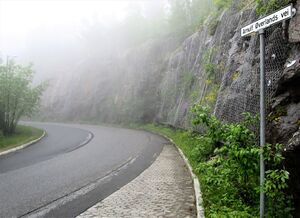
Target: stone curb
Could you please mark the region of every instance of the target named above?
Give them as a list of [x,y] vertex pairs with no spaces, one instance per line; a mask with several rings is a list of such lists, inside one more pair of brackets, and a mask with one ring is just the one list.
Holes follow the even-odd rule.
[[46,133],[44,130],[42,136],[37,139],[33,140],[29,142],[14,148],[9,149],[2,152],[0,152],[0,156],[6,155],[7,154],[12,153],[25,148],[41,140],[46,134]]
[[[194,173],[190,164],[188,160],[182,151],[171,138],[167,137],[167,136],[160,133],[149,131],[150,132],[154,134],[157,134],[162,136],[168,140],[176,147],[184,161],[188,168],[190,173],[193,180],[195,194],[196,200],[197,218],[205,218],[204,212],[202,195],[198,178]],[[148,131],[147,129],[146,131]]]

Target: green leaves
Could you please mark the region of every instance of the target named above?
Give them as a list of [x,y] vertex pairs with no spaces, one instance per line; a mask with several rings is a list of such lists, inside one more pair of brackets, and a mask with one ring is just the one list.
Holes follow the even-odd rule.
[[[192,123],[199,127],[205,128],[205,132],[201,137],[199,143],[193,148],[193,159],[199,161],[197,171],[200,175],[202,188],[205,189],[204,197],[209,198],[208,204],[207,217],[254,217],[258,215],[258,211],[252,208],[258,208],[260,184],[259,181],[259,169],[260,171],[259,159],[260,153],[263,152],[267,169],[265,183],[263,189],[266,193],[268,205],[267,209],[268,217],[289,216],[291,209],[289,200],[287,202],[284,192],[288,186],[289,173],[281,167],[283,159],[282,152],[283,145],[279,144],[271,145],[269,144],[265,145],[262,151],[257,144],[257,138],[254,133],[250,128],[258,124],[258,116],[253,116],[249,113],[243,113],[244,117],[243,121],[239,123],[223,123],[214,116],[210,114],[208,107],[203,107],[199,104],[193,106],[191,110],[193,117]],[[275,206],[270,202],[276,203]]]
[[0,68],[0,130],[2,130],[4,134],[9,134],[13,133],[16,127],[18,120],[24,115],[28,116],[32,114],[37,108],[40,96],[45,87],[45,84],[42,84],[35,87],[32,87],[31,83],[33,78],[33,74],[32,65],[24,66],[18,65],[13,62],[10,62],[6,65],[1,65]]
[[293,209],[290,198],[285,193],[288,186],[289,173],[281,166],[284,159],[282,155],[282,144],[277,144],[273,145],[269,144],[265,145],[263,151],[257,144],[257,138],[251,128],[258,124],[258,116],[253,116],[249,113],[244,113],[244,120],[239,123],[223,123],[210,113],[210,108],[196,104],[190,109],[192,114],[192,122],[197,128],[204,129],[202,134],[171,130],[164,128],[159,131],[172,138],[181,148],[189,159],[194,169],[200,180],[205,209],[205,217],[259,217],[259,193],[261,189],[260,185],[259,174],[260,169],[259,160],[260,153],[263,152],[267,171],[264,185],[262,189],[266,194],[266,217],[291,217],[291,213]]
[[289,2],[292,2],[289,0],[267,0],[265,4],[263,0],[256,0],[257,6],[257,7],[256,11],[258,15],[264,15],[268,13],[271,13],[281,8],[282,7],[286,6]]
[[214,3],[217,7],[219,9],[227,8],[231,6],[233,1],[234,0],[213,0]]
[[266,180],[264,188],[266,195],[272,198],[276,197],[277,194],[288,187],[287,182],[287,181],[289,178],[289,173],[285,170],[281,170],[275,169],[277,170],[267,170],[266,173]]

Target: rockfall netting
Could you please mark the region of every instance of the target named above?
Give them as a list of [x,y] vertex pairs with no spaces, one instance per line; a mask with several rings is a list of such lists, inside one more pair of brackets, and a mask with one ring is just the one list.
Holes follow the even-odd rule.
[[[221,86],[215,109],[215,115],[225,122],[237,122],[243,119],[242,112],[249,112],[255,115],[259,113],[260,103],[260,70],[259,66],[260,62],[260,51],[259,49],[260,45],[259,34],[253,35],[242,39],[242,46],[245,50],[245,54],[241,60],[241,66],[234,72],[229,72],[224,75]],[[272,97],[276,90],[277,85],[285,67],[287,53],[289,48],[286,33],[285,24],[281,23],[267,29],[265,34],[266,48],[265,66],[266,72],[266,103],[267,113],[270,112],[272,101]],[[229,81],[233,80],[235,80],[228,86]]]

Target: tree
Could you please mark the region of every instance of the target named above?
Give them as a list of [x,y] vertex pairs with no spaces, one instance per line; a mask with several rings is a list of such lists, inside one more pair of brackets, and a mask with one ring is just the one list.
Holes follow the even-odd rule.
[[34,87],[32,85],[33,74],[32,65],[26,66],[18,65],[11,61],[4,65],[0,65],[0,129],[4,135],[8,135],[13,134],[15,130],[19,119],[23,116],[29,116],[36,110],[42,93],[45,87],[44,83]]
[[[170,32],[178,34],[184,34],[183,35],[192,33],[198,30],[200,26],[209,14],[214,9],[214,5],[212,0],[184,0],[186,1],[180,0],[169,0],[169,20],[168,18],[169,24]],[[219,0],[213,0],[216,1],[221,1]],[[225,0],[228,1],[230,0]]]
[[190,6],[189,1],[173,0],[174,1],[169,1],[170,10],[169,19],[168,17],[170,31],[171,33],[182,34],[186,34],[186,32],[188,29],[190,25],[190,19],[189,14],[190,16],[189,9],[190,9],[189,6]]

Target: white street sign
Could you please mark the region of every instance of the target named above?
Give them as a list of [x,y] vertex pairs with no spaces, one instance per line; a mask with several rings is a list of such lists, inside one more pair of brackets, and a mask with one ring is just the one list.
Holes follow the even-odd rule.
[[248,35],[252,33],[268,27],[272,25],[282,21],[288,19],[292,18],[293,14],[292,7],[292,5],[290,5],[272,14],[260,19],[249,25],[242,28],[241,31],[241,36],[243,37]]
[[[260,31],[270,26],[280,22],[284,20],[292,18],[296,11],[292,8],[292,4],[270,15],[268,15],[249,25],[241,29],[241,36],[243,37],[255,32],[259,31],[259,36],[260,40],[260,146],[262,149],[265,145],[266,139],[265,141],[266,118],[265,98],[265,94],[266,88],[265,89],[266,78],[265,55],[266,57],[265,40],[266,36],[265,35],[265,31]],[[262,152],[260,155],[260,187],[264,187],[263,186],[265,179],[265,171],[264,156]],[[260,218],[264,217],[265,203],[265,194],[261,189],[260,194]]]

